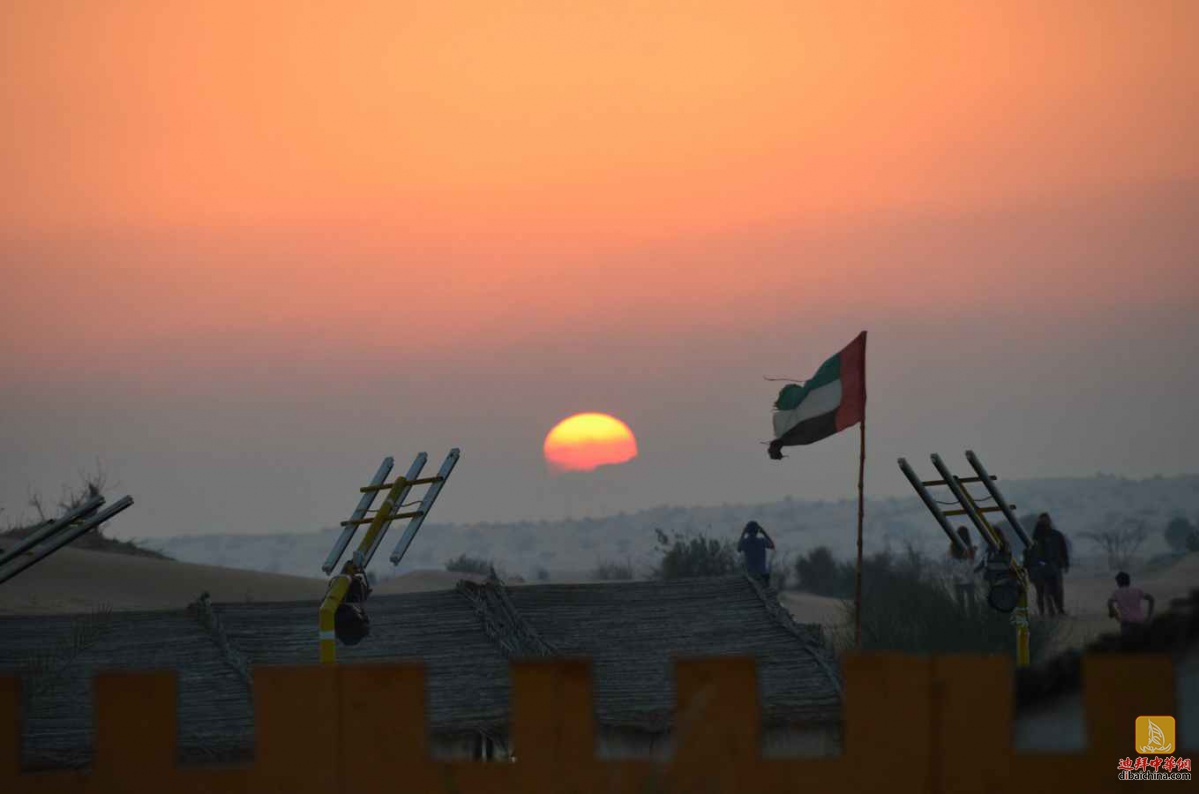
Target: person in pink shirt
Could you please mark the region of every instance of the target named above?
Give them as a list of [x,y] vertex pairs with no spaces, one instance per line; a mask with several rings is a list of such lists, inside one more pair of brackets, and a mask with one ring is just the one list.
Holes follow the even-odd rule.
[[[1108,602],[1109,615],[1119,620],[1122,634],[1126,636],[1135,632],[1146,622],[1152,618],[1155,605],[1155,598],[1137,587],[1131,587],[1129,574],[1120,571],[1116,577],[1117,588]],[[1148,612],[1142,611],[1142,601],[1148,601]]]

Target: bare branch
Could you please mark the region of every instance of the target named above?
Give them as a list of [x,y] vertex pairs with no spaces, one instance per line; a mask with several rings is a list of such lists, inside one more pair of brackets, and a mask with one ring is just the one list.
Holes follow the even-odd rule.
[[1141,546],[1148,536],[1149,532],[1145,521],[1126,517],[1120,518],[1109,516],[1106,527],[1101,530],[1081,533],[1080,537],[1093,543],[1106,553],[1109,567],[1114,570],[1127,569]]
[[30,490],[27,504],[37,512],[39,522],[43,522],[47,520],[43,502],[40,493],[34,490]]
[[74,509],[90,499],[104,494],[108,487],[108,476],[101,463],[97,459],[97,467],[94,473],[79,471],[80,487],[73,489],[63,486],[63,494],[58,503],[58,507],[64,512]]

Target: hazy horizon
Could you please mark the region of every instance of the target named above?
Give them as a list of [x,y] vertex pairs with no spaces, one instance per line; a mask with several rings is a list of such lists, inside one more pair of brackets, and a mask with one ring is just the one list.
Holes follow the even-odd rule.
[[[867,330],[867,497],[907,494],[896,457],[926,468],[930,451],[959,466],[968,447],[1007,480],[1112,473],[1134,478],[1199,473],[1199,318],[1199,86],[1187,33],[1199,28],[1199,4],[1172,1],[1136,8],[1113,2],[1017,3],[987,8],[930,2],[885,8],[712,2],[685,12],[533,3],[506,10],[461,0],[415,10],[370,2],[347,14],[336,4],[261,1],[250,15],[231,2],[172,8],[149,2],[62,10],[29,0],[0,8],[0,106],[6,132],[0,158],[0,524],[21,517],[31,489],[50,499],[101,461],[114,488],[137,502],[111,525],[118,537],[321,528],[343,520],[385,454],[401,469],[422,449],[434,470],[451,446],[463,457],[430,520],[449,522],[533,519],[691,505],[856,497],[858,429],[767,459],[776,377],[805,378],[862,330]],[[542,439],[558,421],[585,410],[613,414],[635,432],[638,458],[591,474],[553,475],[542,458]]]

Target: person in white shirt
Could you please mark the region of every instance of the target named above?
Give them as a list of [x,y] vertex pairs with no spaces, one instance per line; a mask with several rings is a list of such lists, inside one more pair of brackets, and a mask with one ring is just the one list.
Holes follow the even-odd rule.
[[957,544],[951,544],[948,552],[950,576],[958,606],[973,612],[976,608],[976,596],[975,565],[976,549],[972,543],[968,529],[964,526],[959,526],[956,531],[966,550],[961,550]]

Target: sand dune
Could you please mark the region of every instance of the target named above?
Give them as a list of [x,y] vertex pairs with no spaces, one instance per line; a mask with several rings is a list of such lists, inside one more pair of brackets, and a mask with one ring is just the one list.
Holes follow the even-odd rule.
[[214,601],[272,601],[320,599],[326,583],[319,579],[256,572],[109,553],[66,548],[59,551],[0,586],[0,614],[43,614],[85,612],[107,606],[115,610],[175,609],[184,607],[207,590]]
[[[250,571],[101,552],[64,548],[0,586],[0,614],[52,614],[89,612],[104,607],[120,610],[182,609],[206,590],[214,602],[268,602],[310,600],[317,605],[325,592],[328,580]],[[375,592],[396,593],[451,589],[460,578],[480,578],[440,571],[416,571],[381,583]]]

